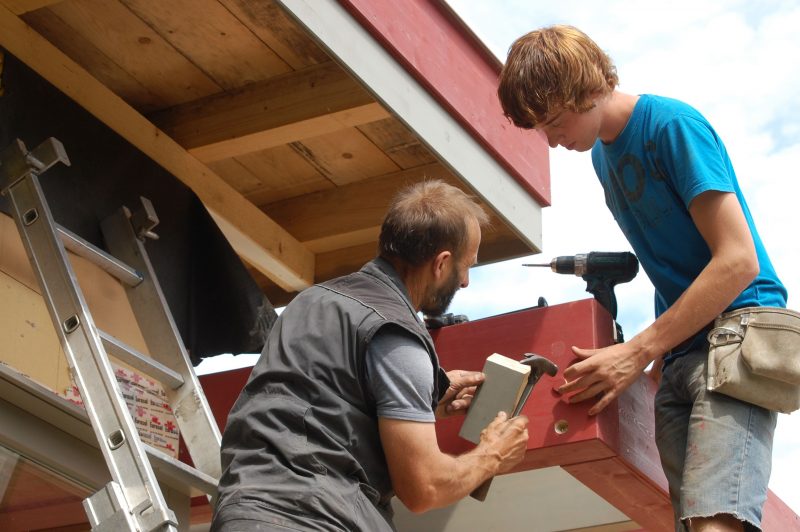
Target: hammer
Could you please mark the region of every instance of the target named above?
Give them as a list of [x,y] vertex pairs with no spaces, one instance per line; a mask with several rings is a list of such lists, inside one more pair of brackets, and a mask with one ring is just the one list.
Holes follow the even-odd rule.
[[[529,397],[534,386],[542,375],[546,373],[551,376],[555,376],[559,368],[548,359],[537,354],[526,353],[524,359],[519,362],[528,366],[532,367],[528,377],[528,381],[512,414],[509,419],[519,415],[526,402]],[[487,495],[494,477],[490,477],[469,494],[478,501],[484,501]]]

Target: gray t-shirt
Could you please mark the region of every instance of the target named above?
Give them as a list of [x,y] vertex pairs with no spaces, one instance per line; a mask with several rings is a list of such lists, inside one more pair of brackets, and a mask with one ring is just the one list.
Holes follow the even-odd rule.
[[433,366],[427,351],[413,335],[401,329],[392,327],[385,327],[373,337],[368,347],[366,361],[366,376],[370,391],[375,399],[378,416],[393,419],[423,422],[435,422],[435,416],[432,407],[434,383],[433,378]]

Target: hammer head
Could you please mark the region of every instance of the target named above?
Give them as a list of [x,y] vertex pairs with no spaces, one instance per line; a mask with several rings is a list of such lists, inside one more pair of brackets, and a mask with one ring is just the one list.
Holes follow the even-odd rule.
[[546,373],[551,376],[555,376],[558,370],[558,366],[548,359],[542,356],[530,353],[526,353],[524,359],[520,361],[520,363],[531,366],[531,374],[528,379],[538,379],[541,375]]

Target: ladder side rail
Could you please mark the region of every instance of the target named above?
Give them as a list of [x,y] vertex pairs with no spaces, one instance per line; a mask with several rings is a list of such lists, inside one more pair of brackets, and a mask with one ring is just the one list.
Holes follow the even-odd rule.
[[96,328],[66,253],[35,173],[31,170],[5,191],[12,205],[15,220],[69,363],[70,370],[79,390],[102,452],[108,465],[112,477],[119,485],[124,496],[125,511],[131,515],[140,530],[170,529],[177,525],[174,513],[166,505],[127,406],[123,400],[111,365],[96,332]]
[[[100,224],[107,247],[110,253],[139,272],[145,280],[135,287],[126,286],[126,293],[151,356],[157,361],[183,376],[184,384],[177,388],[166,387],[165,391],[187,448],[197,469],[218,480],[221,473],[220,456],[221,434],[191,362],[158,281],[144,246],[132,224],[132,216],[129,210],[123,207]],[[146,203],[144,207],[149,208],[149,202],[143,198]]]

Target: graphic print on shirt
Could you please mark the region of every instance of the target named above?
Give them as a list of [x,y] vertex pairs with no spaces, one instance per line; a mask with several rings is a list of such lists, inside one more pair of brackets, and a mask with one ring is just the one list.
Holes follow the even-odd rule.
[[625,233],[629,223],[637,223],[646,228],[652,229],[660,226],[665,218],[669,217],[673,207],[673,201],[665,201],[664,195],[673,195],[674,193],[662,163],[656,156],[656,146],[654,141],[650,140],[645,143],[646,159],[643,161],[634,153],[624,153],[618,160],[615,168],[612,167],[609,160],[605,161],[608,170],[609,184],[605,189],[606,202]]

